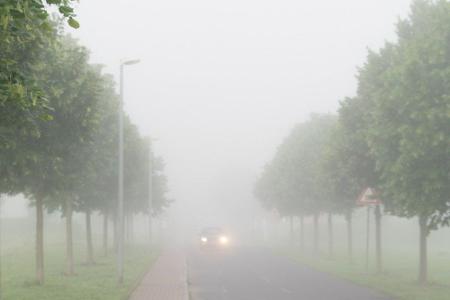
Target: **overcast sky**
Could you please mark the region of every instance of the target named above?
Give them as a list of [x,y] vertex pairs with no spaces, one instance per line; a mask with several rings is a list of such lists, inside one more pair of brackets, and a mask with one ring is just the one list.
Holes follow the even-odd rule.
[[247,203],[251,198],[252,182],[294,124],[303,120],[312,112],[334,112],[343,97],[354,95],[356,87],[355,74],[358,66],[363,64],[368,48],[377,49],[387,40],[394,40],[396,19],[408,15],[410,0],[323,0],[319,1],[285,0],[229,0],[225,1],[203,0],[81,0],[77,10],[82,28],[72,32],[92,51],[92,62],[104,64],[107,72],[117,75],[120,58],[140,58],[142,63],[126,68],[126,110],[143,133],[157,138],[157,153],[164,156],[172,194],[179,204],[193,207],[199,203],[224,203],[225,211],[230,203]]

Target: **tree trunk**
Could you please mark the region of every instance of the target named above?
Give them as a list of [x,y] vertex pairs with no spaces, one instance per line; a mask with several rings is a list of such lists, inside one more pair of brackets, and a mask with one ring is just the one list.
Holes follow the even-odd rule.
[[418,280],[419,284],[425,285],[427,282],[427,247],[427,237],[429,232],[427,226],[427,217],[422,215],[420,216],[419,217],[420,237],[419,254],[419,271]]
[[165,237],[163,233],[164,233],[163,224],[162,220],[160,219],[158,223],[158,232],[157,237],[158,235],[158,240],[161,244],[163,241],[163,240]]
[[125,242],[128,242],[129,238],[129,234],[128,229],[129,229],[128,225],[128,221],[129,219],[127,214],[125,212],[124,215],[124,238]]
[[349,263],[352,263],[353,261],[353,248],[352,229],[352,212],[353,211],[349,210],[346,215],[347,227],[347,247],[348,259]]
[[91,211],[88,209],[87,208],[86,215],[86,228],[87,248],[87,264],[94,264],[93,245],[92,240],[92,236],[91,217]]
[[131,212],[127,217],[127,240],[129,243],[133,243],[134,239],[134,230],[133,215]]
[[319,223],[318,225],[319,219],[319,213],[315,213],[313,217],[314,219],[314,234],[313,247],[314,255],[318,255],[319,251]]
[[44,235],[44,231],[43,224],[44,226],[43,205],[43,200],[41,196],[37,196],[36,199],[36,275],[37,283],[41,285],[44,283]]
[[376,271],[378,274],[382,273],[382,267],[383,269],[382,262],[382,249],[381,228],[381,219],[382,217],[380,204],[377,204],[375,208],[375,213],[374,211],[375,217],[375,235],[376,241],[375,239],[376,249]]
[[151,213],[149,213],[148,222],[149,238],[149,243],[150,247],[152,246],[153,242],[153,230],[152,217]]
[[117,253],[118,247],[118,228],[117,215],[115,212],[113,215],[113,242],[114,252]]
[[73,275],[74,273],[73,249],[73,240],[72,219],[72,213],[73,215],[72,207],[72,200],[67,198],[66,203],[66,208],[65,212],[66,222],[66,275]]
[[300,216],[300,248],[303,254],[304,250],[304,217],[302,213]]
[[293,245],[294,237],[294,231],[293,216],[289,216],[289,242],[291,246]]
[[332,258],[333,256],[333,242],[334,244],[333,235],[333,230],[332,217],[332,213],[328,213],[328,247],[329,257]]
[[108,254],[108,215],[105,211],[103,221],[103,246],[104,256],[106,257]]
[[2,274],[3,276],[2,269],[2,265],[3,267],[1,254],[2,244],[2,234],[1,234],[3,230],[2,229],[3,227],[1,221],[2,221],[2,217],[1,219],[3,208],[2,210],[3,202],[2,194],[0,191],[0,299],[2,299],[3,293],[2,294],[3,289],[2,282]]

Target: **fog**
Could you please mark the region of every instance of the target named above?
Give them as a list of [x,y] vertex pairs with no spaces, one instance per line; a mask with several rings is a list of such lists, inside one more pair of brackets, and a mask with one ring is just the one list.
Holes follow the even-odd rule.
[[72,34],[92,51],[92,61],[104,65],[107,72],[117,75],[120,60],[126,58],[140,58],[141,64],[128,67],[125,72],[125,108],[142,132],[156,138],[156,152],[165,158],[171,196],[177,201],[173,208],[188,220],[194,219],[212,223],[211,216],[224,219],[257,205],[252,196],[253,183],[264,165],[293,125],[304,120],[311,112],[334,112],[341,98],[355,94],[356,85],[355,73],[366,57],[368,48],[376,49],[395,36],[394,25],[398,17],[407,15],[410,0],[389,1],[385,0],[309,1],[181,1],[98,0],[81,2],[76,9],[82,26]]
[[449,143],[450,5],[449,0],[271,0],[166,0],[28,0],[0,3],[0,299],[158,299],[190,299],[194,300],[393,299],[447,299],[450,292],[450,226]]

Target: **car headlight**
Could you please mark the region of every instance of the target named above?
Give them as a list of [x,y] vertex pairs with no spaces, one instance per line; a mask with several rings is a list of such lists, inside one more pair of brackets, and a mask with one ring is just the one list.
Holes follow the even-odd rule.
[[201,237],[201,241],[204,243],[206,243],[208,241],[207,237]]
[[221,244],[227,244],[229,242],[228,237],[225,236],[221,236],[219,240]]

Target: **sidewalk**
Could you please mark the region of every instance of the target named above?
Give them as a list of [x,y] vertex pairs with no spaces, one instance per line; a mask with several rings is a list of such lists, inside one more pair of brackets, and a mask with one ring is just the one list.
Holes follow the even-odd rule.
[[129,300],[188,300],[188,293],[186,273],[186,261],[184,253],[180,251],[170,250],[166,250],[161,255],[143,279],[139,286],[134,291]]

